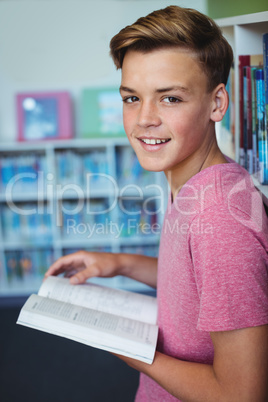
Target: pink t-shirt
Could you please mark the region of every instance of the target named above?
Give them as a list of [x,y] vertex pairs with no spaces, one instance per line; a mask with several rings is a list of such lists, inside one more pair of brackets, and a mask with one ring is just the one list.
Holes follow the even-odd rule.
[[[209,331],[223,331],[268,324],[268,231],[267,218],[263,208],[262,201],[247,172],[236,163],[228,163],[210,167],[198,173],[185,184],[173,202],[169,201],[163,226],[159,254],[157,291],[159,314],[158,318],[159,330],[158,350],[168,355],[182,360],[212,364],[214,353]],[[139,387],[135,402],[165,402],[177,400],[147,376],[141,374]]]

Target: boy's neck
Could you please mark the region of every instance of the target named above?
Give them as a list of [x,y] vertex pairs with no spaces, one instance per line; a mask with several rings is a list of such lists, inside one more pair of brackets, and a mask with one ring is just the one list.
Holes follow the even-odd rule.
[[178,166],[174,170],[170,170],[165,173],[167,179],[171,190],[172,200],[174,200],[179,192],[186,182],[198,173],[203,170],[211,166],[219,164],[228,163],[222,152],[221,152],[215,139],[211,145],[210,148],[193,156],[193,155],[185,160]]

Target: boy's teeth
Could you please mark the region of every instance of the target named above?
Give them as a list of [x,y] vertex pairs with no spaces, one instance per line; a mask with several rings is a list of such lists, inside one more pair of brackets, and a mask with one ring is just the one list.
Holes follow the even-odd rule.
[[142,139],[143,142],[147,144],[153,145],[163,143],[167,141],[168,140],[153,139]]

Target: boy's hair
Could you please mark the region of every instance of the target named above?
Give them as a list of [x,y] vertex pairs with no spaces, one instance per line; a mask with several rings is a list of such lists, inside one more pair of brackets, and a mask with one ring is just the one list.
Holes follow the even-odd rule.
[[134,50],[146,53],[158,49],[177,47],[193,51],[208,78],[208,91],[213,90],[218,84],[222,83],[226,85],[233,59],[233,54],[231,46],[223,36],[221,31],[217,24],[210,18],[194,9],[186,8],[182,8],[178,6],[169,6],[164,9],[158,10],[151,13],[145,17],[139,18],[136,22],[131,25],[127,26],[111,39],[110,46],[110,53],[117,68],[118,69],[122,68],[123,61],[127,50]]

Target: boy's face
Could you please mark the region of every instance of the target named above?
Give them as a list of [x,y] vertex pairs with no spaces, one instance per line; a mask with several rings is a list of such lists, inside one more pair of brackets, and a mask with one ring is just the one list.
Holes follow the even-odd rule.
[[189,51],[180,49],[168,48],[153,51],[146,53],[131,50],[126,53],[122,68],[122,80],[120,90],[123,101],[123,115],[125,131],[132,146],[141,164],[145,169],[155,171],[176,172],[185,162],[197,160],[200,152],[205,152],[214,137],[214,123],[211,119],[211,114],[214,107],[213,93],[207,93],[207,77],[194,57]]

